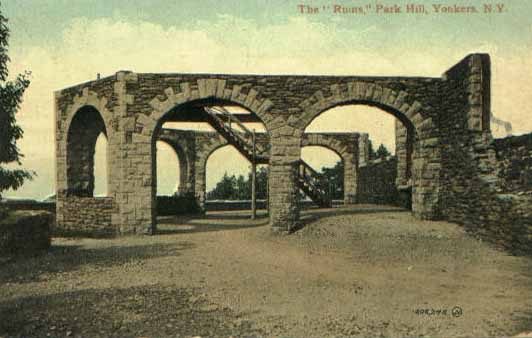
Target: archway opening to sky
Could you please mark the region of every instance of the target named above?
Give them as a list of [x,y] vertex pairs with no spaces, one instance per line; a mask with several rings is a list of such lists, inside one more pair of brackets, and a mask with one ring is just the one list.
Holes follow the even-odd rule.
[[[412,149],[414,135],[413,128],[404,117],[402,112],[385,110],[378,107],[358,103],[337,106],[321,113],[307,126],[305,133],[325,132],[330,133],[359,133],[358,152],[355,165],[352,170],[345,168],[344,177],[351,176],[349,182],[345,181],[345,203],[380,203],[384,204],[397,203],[403,205],[409,205],[409,203],[401,203],[398,196],[406,195],[410,196]],[[317,170],[325,165],[329,151],[323,148],[317,147],[313,152],[314,160],[308,159],[309,164]],[[303,147],[302,157],[309,156]],[[335,172],[329,172],[330,176]]]
[[156,141],[157,161],[157,196],[167,196],[174,195],[178,190],[180,186],[180,173],[181,169],[178,155],[174,149],[167,143],[162,141]]
[[305,132],[349,132],[368,133],[373,149],[376,151],[381,144],[389,150],[391,154],[395,154],[395,124],[396,118],[392,115],[379,108],[363,105],[343,105],[325,111],[318,116],[306,127]]
[[[80,108],[74,115],[68,129],[66,149],[67,155],[66,159],[67,165],[67,195],[71,196],[90,197],[96,196],[95,185],[96,177],[98,180],[99,188],[101,192],[107,193],[107,177],[108,173],[106,169],[107,155],[106,156],[107,148],[106,128],[105,123],[99,111],[92,106],[87,105]],[[99,168],[104,168],[101,170],[95,170],[95,159],[99,162]],[[98,156],[96,153],[97,142],[98,144]]]
[[[206,200],[221,200],[244,201],[251,199],[251,164],[234,146],[226,145],[215,150],[208,158],[206,165],[206,189],[207,193]],[[264,199],[263,192],[267,188],[259,176],[258,183],[257,199]],[[258,177],[263,170],[266,166],[257,166]]]
[[102,197],[107,196],[108,192],[108,167],[107,160],[108,162],[107,151],[108,143],[107,138],[103,132],[98,136],[95,146],[94,163],[94,196],[98,197]]
[[[328,186],[327,188],[333,200],[344,200],[344,168],[343,159],[334,151],[322,146],[304,146],[301,151],[301,158],[319,173],[328,178]],[[301,190],[300,193],[300,197],[306,200],[310,200]]]
[[[162,216],[167,215],[202,212],[208,211],[207,199],[228,200],[251,199],[251,183],[250,179],[251,167],[249,149],[241,144],[250,140],[250,135],[256,133],[256,146],[268,149],[269,139],[264,125],[258,116],[246,108],[225,100],[214,98],[207,98],[192,101],[178,105],[163,115],[159,120],[152,136],[152,149],[156,148],[152,160],[152,175],[156,183],[151,195],[156,197],[156,212]],[[228,182],[233,184],[229,191],[221,191]],[[242,137],[240,141],[230,137]]]

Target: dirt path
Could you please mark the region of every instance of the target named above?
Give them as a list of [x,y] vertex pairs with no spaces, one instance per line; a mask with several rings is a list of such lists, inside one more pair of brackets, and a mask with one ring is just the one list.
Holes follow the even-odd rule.
[[[265,217],[252,222],[242,213],[213,213],[202,219],[160,219],[160,235],[149,237],[133,237],[113,239],[54,239],[52,252],[44,257],[9,263],[0,268],[0,337],[12,335],[105,337],[110,336],[212,336],[247,335],[309,337],[338,336],[491,336],[510,335],[532,329],[532,259],[510,256],[464,234],[460,227],[446,222],[424,222],[413,219],[409,213],[388,207],[359,206],[348,208],[306,211],[302,216],[306,226],[291,236],[271,235]],[[452,315],[452,308],[462,310]]]

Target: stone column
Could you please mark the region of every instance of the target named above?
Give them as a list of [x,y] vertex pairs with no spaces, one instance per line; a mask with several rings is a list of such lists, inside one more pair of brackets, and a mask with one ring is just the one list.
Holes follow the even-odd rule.
[[439,138],[433,137],[416,141],[414,147],[412,177],[412,210],[415,216],[421,219],[425,219],[436,220],[441,218],[440,211],[441,178],[441,148]]
[[269,179],[269,192],[270,224],[273,231],[284,233],[290,232],[299,223],[299,208],[298,193],[299,189],[297,184],[299,164],[301,153],[301,138],[302,132],[287,125],[271,132],[271,149]]
[[344,164],[344,204],[353,204],[357,202],[357,165],[356,152],[353,154],[348,154],[343,158]]
[[129,72],[119,72],[116,74],[115,93],[117,100],[117,106],[114,112],[120,122],[117,128],[117,137],[121,141],[113,146],[116,159],[115,170],[119,171],[116,177],[119,183],[116,201],[119,208],[120,233],[152,234],[155,230],[156,224],[156,163],[155,159],[156,141],[153,136],[157,119],[142,112],[141,104],[134,101],[134,92],[127,92],[127,83],[133,83],[138,82],[137,74]]
[[206,163],[202,158],[195,160],[194,181],[194,190],[197,202],[200,208],[201,212],[206,212],[205,206],[206,198]]
[[409,157],[412,155],[408,153],[412,151],[411,146],[408,143],[408,138],[407,129],[400,121],[396,119],[395,124],[396,152],[397,161],[397,169],[396,186],[401,188],[406,188],[409,184],[411,165]]
[[171,145],[175,152],[179,162],[179,181],[178,194],[184,194],[194,192],[194,178],[191,174],[191,170],[189,168],[189,159],[187,155],[186,150],[179,146],[175,144],[171,144]]
[[369,135],[365,133],[361,133],[359,138],[358,147],[358,166],[368,165],[369,161]]

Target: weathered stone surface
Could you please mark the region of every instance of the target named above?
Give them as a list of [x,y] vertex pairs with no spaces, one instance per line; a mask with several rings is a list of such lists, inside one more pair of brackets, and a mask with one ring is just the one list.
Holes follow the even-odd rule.
[[[57,188],[58,192],[57,219],[60,226],[73,226],[81,208],[89,220],[83,227],[112,228],[120,232],[153,233],[155,224],[155,182],[154,147],[164,119],[177,110],[207,103],[237,104],[250,111],[264,124],[269,136],[270,160],[270,224],[277,229],[291,230],[298,220],[298,204],[295,180],[306,128],[324,110],[347,104],[365,104],[378,107],[396,117],[402,123],[397,125],[397,185],[412,187],[412,210],[417,217],[428,219],[444,218],[471,225],[486,221],[477,210],[487,212],[495,225],[497,217],[503,217],[503,211],[488,213],[489,206],[501,211],[499,194],[506,192],[520,196],[528,192],[530,164],[520,162],[522,157],[530,153],[525,149],[494,145],[490,139],[489,126],[490,102],[490,61],[487,55],[472,53],[439,78],[400,77],[224,75],[220,74],[140,74],[125,72],[65,89],[55,94]],[[108,136],[109,172],[109,199],[104,203],[91,200],[94,179],[92,175],[92,155],[95,138],[102,131]],[[210,142],[203,142],[204,150],[198,151],[197,145],[180,146],[176,151],[186,153],[189,146],[196,155],[185,154],[188,182],[184,189],[194,189],[199,199],[204,199],[204,180],[206,156],[198,156],[216,148],[220,139],[213,138]],[[367,162],[367,148],[361,135],[357,149],[358,154],[347,159],[352,168]],[[337,140],[326,145],[340,153],[349,153],[352,146]],[[510,209],[523,217],[528,217],[520,202],[512,202]],[[356,182],[357,172],[347,169],[345,175]],[[345,188],[357,191],[357,183]],[[512,228],[505,228],[506,233],[517,233]]]
[[357,203],[384,204],[398,204],[399,193],[396,185],[397,171],[397,157],[389,157],[391,158],[374,160],[370,161],[359,167],[358,176]]
[[[228,141],[215,132],[204,132],[167,129],[163,129],[158,139],[167,143],[174,148],[180,163],[180,193],[191,192],[195,194],[201,207],[205,205],[206,162],[212,153],[221,147],[228,145]],[[345,194],[344,199],[345,203],[354,203],[356,199],[356,171],[358,151],[358,133],[304,133],[301,138],[301,147],[310,146],[321,146],[336,152],[344,163],[344,188]],[[256,133],[258,149],[267,149],[269,145],[269,136],[265,133]],[[283,156],[288,152],[286,147],[276,147],[274,155]],[[193,162],[193,166],[188,164]]]

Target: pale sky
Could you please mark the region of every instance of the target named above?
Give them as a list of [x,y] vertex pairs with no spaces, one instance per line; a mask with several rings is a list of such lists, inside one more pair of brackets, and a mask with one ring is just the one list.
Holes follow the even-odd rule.
[[[328,1],[293,1],[279,0],[261,1],[211,0],[207,1],[125,0],[8,0],[2,2],[2,11],[10,20],[11,75],[29,70],[34,74],[17,119],[26,133],[18,145],[25,155],[23,167],[37,171],[39,176],[15,192],[5,192],[5,196],[41,198],[54,192],[53,91],[95,78],[97,73],[106,76],[125,69],[137,72],[201,72],[224,73],[438,76],[471,52],[486,52],[492,56],[492,110],[496,116],[513,124],[515,134],[530,132],[532,128],[528,105],[532,100],[532,20],[532,0],[498,1],[507,4],[503,14],[389,15],[336,15],[329,13],[303,15],[298,12],[297,5],[303,3],[319,6],[332,4]],[[326,113],[311,126],[313,131],[352,131],[369,132],[375,144],[383,143],[393,148],[393,119],[385,113],[358,107],[346,107]],[[235,149],[221,148],[208,162],[208,190],[227,171],[236,174],[247,173],[247,163],[239,160]],[[174,190],[178,172],[176,156],[161,146],[159,152],[159,193],[170,193]],[[303,157],[315,166],[332,165],[337,159],[334,154],[314,149],[303,149]],[[333,3],[347,6],[376,3],[372,1],[339,0]],[[378,3],[403,5],[411,1],[379,1]],[[455,1],[441,0],[436,3],[453,5]],[[97,164],[96,175],[103,172],[102,165]],[[467,1],[480,7],[484,1]]]

